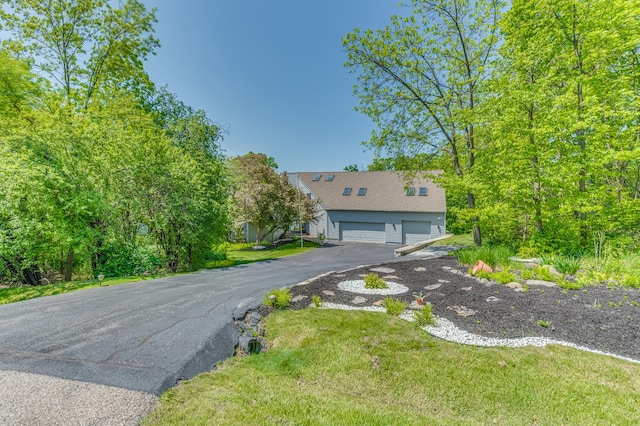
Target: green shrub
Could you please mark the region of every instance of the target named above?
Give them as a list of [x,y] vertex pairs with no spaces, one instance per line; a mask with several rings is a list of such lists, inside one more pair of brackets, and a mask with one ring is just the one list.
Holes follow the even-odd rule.
[[500,284],[506,284],[512,282],[517,281],[517,277],[512,273],[508,270],[502,270],[504,271],[494,272],[489,274],[490,278],[491,279],[496,282]]
[[263,305],[269,307],[277,309],[284,309],[288,308],[291,302],[292,296],[289,288],[284,287],[277,289],[271,289],[265,296],[263,300]]
[[551,272],[547,267],[543,266],[539,266],[532,270],[533,271],[535,275],[536,279],[541,280],[547,281],[554,282],[559,278]]
[[521,275],[524,280],[528,280],[533,278],[534,274],[534,273],[532,270],[528,269],[522,269],[521,271]]
[[568,290],[577,290],[581,288],[583,286],[578,282],[573,282],[563,279],[559,279],[558,281],[557,279],[557,284],[562,288]]
[[324,301],[320,296],[316,295],[312,295],[312,301],[314,305],[316,308],[320,308],[323,307],[324,303]]
[[414,317],[418,325],[422,327],[429,325],[434,325],[435,321],[432,314],[432,305],[426,302],[420,310],[414,311]]
[[384,289],[388,288],[388,287],[384,280],[374,273],[370,273],[364,277],[365,284],[365,288],[370,289]]
[[574,256],[556,255],[543,255],[542,260],[545,265],[551,265],[555,267],[558,271],[564,274],[573,275],[579,270],[582,262],[582,258]]
[[136,275],[141,275],[146,273],[153,274],[158,273],[163,266],[165,262],[163,257],[154,245],[135,245],[114,243],[112,244],[107,244],[101,248],[97,266],[93,272],[94,276],[103,275],[106,277],[116,277]]
[[460,263],[471,266],[475,264],[479,260],[481,260],[493,268],[494,268],[498,265],[509,266],[512,262],[508,259],[512,254],[511,249],[505,246],[483,246],[479,247],[466,248],[455,251],[455,255]]
[[205,258],[205,260],[210,261],[220,261],[227,260],[227,255],[229,247],[229,244],[223,243],[212,248]]
[[398,299],[390,297],[386,297],[383,302],[383,306],[385,307],[387,313],[394,316],[398,316],[405,310],[408,305],[404,302]]
[[491,273],[488,272],[483,270],[478,270],[474,276],[477,278],[484,278],[489,280],[493,279],[491,277]]

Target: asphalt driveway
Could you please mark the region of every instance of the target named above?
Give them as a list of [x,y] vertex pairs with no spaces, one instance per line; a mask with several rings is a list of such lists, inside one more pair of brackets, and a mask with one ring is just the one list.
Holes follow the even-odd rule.
[[225,269],[205,271],[192,274],[58,295],[0,306],[0,370],[30,373],[117,387],[158,395],[182,378],[188,378],[212,368],[216,362],[232,355],[238,332],[233,320],[233,313],[247,308],[260,299],[269,288],[292,285],[326,272],[346,269],[362,265],[405,260],[393,256],[394,245],[346,243],[333,243],[300,255]]

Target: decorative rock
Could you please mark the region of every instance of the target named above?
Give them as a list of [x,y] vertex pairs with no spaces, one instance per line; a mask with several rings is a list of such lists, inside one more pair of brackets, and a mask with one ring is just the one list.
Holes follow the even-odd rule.
[[477,311],[471,309],[461,305],[458,305],[454,306],[450,306],[446,308],[449,310],[455,311],[459,316],[461,316],[465,317],[475,315]]
[[395,282],[389,281],[386,282],[387,288],[379,289],[369,289],[365,287],[365,280],[351,280],[349,281],[343,281],[338,284],[338,289],[354,293],[365,294],[392,295],[405,293],[409,291],[409,288],[401,284]]
[[437,289],[437,288],[441,287],[441,284],[432,284],[434,285],[429,285],[424,287],[425,289],[430,291],[433,290]]
[[470,287],[466,287],[460,288],[464,291],[468,291],[472,290],[472,289],[471,285]]
[[344,277],[347,275],[343,274],[336,274],[333,276],[338,277]]
[[549,272],[550,272],[555,275],[563,275],[553,266],[548,266]]
[[388,280],[396,279],[400,279],[399,277],[391,275],[387,275],[389,276],[384,276],[383,279]]
[[448,266],[442,266],[442,269],[445,270],[451,270],[452,268]]
[[382,306],[384,302],[383,300],[379,300],[372,303],[375,306]]
[[486,300],[486,301],[491,303],[492,302],[498,302],[502,300],[494,296],[489,296]]
[[327,296],[335,296],[335,293],[333,291],[327,290],[323,290],[323,293]]
[[352,301],[353,304],[362,304],[366,302],[367,300],[367,299],[361,296],[356,296]]
[[451,281],[440,279],[438,279],[438,282],[441,283],[448,283]]
[[472,270],[472,275],[477,275],[475,274],[479,271],[484,271],[489,273],[493,273],[493,269],[488,265],[479,259],[474,266]]
[[541,286],[550,287],[554,287],[558,285],[554,282],[545,281],[541,280],[527,280],[525,283],[528,285]]
[[307,298],[309,296],[303,295],[297,295],[290,300],[293,302],[298,302],[303,300]]
[[413,269],[415,270],[413,271],[421,272],[426,271],[426,268],[422,267],[417,267]]
[[395,272],[395,269],[393,269],[385,267],[378,267],[374,268],[371,268],[370,271],[377,272],[381,273],[388,274]]
[[520,289],[520,290],[522,289],[522,285],[520,283],[516,282],[510,282],[505,285],[508,288],[516,290]]
[[487,284],[489,283],[489,280],[485,278],[481,278],[480,280],[479,278],[479,282],[486,285]]
[[256,245],[252,247],[252,250],[262,250],[266,249],[266,247],[261,245]]
[[420,305],[416,300],[414,300],[409,304],[408,308],[414,310],[418,310],[422,309],[424,305]]

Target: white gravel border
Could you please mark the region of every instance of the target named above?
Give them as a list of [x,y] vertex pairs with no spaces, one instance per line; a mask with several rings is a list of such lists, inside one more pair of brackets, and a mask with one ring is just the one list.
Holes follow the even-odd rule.
[[[513,348],[531,346],[543,348],[547,345],[560,345],[580,350],[612,357],[635,363],[640,363],[640,360],[635,359],[589,348],[572,343],[543,337],[501,338],[486,337],[465,331],[457,327],[453,322],[441,317],[436,317],[434,314],[435,325],[428,325],[421,328],[432,335],[446,341],[467,345],[482,347],[508,347]],[[354,306],[325,302],[323,308],[329,309],[354,310],[359,310],[375,312],[386,312],[385,308],[373,306],[358,307]],[[405,310],[399,317],[410,322],[415,321],[413,311]]]
[[386,282],[388,288],[382,289],[369,289],[365,287],[365,280],[350,280],[348,281],[343,281],[338,284],[338,289],[345,291],[362,294],[392,295],[406,293],[409,289],[405,286],[391,281]]

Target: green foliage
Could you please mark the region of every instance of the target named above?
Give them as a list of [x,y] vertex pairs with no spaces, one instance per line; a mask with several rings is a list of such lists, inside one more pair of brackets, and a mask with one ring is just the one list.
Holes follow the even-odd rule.
[[427,303],[422,306],[422,308],[414,312],[414,317],[418,325],[422,327],[429,325],[433,325],[435,322],[432,312],[432,305],[429,303]]
[[154,245],[141,245],[135,246],[123,244],[111,244],[100,249],[99,263],[93,272],[94,276],[103,275],[106,277],[116,277],[147,274],[152,275],[157,274],[163,267],[165,262],[162,256]]
[[388,288],[388,286],[384,280],[377,275],[379,274],[372,273],[368,273],[364,278],[365,284],[365,288],[370,289],[384,289]]
[[571,275],[575,275],[580,268],[582,261],[580,257],[558,255],[548,256],[542,256],[543,263],[545,264],[554,266],[560,273]]
[[312,295],[312,302],[316,308],[322,308],[324,304],[324,301],[321,296],[316,295]]
[[541,265],[533,269],[533,272],[536,279],[546,281],[553,282],[557,281],[560,277],[557,276],[552,273],[549,268]]
[[537,324],[540,326],[544,328],[547,328],[551,326],[552,324],[552,322],[551,321],[539,320],[538,319]]
[[288,308],[291,302],[292,296],[289,288],[284,287],[282,288],[272,289],[264,296],[263,301],[263,305],[269,307],[277,309],[284,309]]
[[383,301],[383,305],[386,310],[387,314],[395,316],[399,316],[406,309],[408,304],[399,299],[390,297],[386,297]]
[[460,263],[463,264],[472,266],[479,260],[484,262],[493,268],[494,268],[498,265],[507,266],[511,264],[509,258],[512,254],[512,250],[505,246],[480,246],[482,247],[463,248],[458,250],[454,253]]
[[512,273],[508,270],[504,270],[502,271],[498,271],[488,274],[491,280],[492,280],[500,284],[506,284],[511,282],[518,281],[517,276]]

